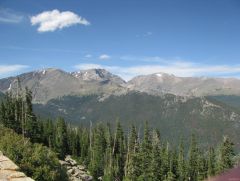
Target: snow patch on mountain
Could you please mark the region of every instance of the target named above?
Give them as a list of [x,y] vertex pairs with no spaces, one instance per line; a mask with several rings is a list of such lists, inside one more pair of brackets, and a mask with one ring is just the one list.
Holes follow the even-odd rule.
[[155,76],[162,77],[162,74],[160,73],[158,73],[154,75],[157,75]]

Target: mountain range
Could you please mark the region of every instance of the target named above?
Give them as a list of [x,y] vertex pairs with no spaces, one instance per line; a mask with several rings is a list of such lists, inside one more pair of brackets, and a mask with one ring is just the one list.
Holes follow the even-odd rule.
[[22,89],[26,86],[33,92],[34,110],[37,115],[43,118],[55,118],[61,116],[67,121],[75,125],[81,124],[89,127],[90,122],[94,123],[101,122],[108,122],[114,125],[117,120],[120,120],[126,132],[131,124],[136,124],[140,131],[143,126],[145,121],[148,121],[150,126],[159,129],[163,137],[174,143],[181,136],[185,139],[189,138],[192,133],[196,133],[199,138],[202,145],[217,144],[221,140],[223,135],[228,135],[234,142],[240,151],[240,138],[239,134],[240,126],[240,80],[233,78],[182,77],[179,77],[164,73],[156,73],[149,75],[138,76],[127,82],[118,76],[111,73],[103,69],[96,69],[84,70],[70,73],[57,69],[51,69],[44,70],[25,73],[15,77],[0,79],[0,89],[4,94],[8,91],[16,92],[19,78]]
[[85,95],[94,94],[113,93],[122,90],[125,83],[121,78],[106,71],[102,69],[94,69],[86,71],[81,71],[70,73],[57,69],[50,68],[45,70],[31,72],[22,74],[17,77],[12,77],[3,79],[0,80],[0,91],[5,92],[11,90],[13,91],[17,89],[17,78],[20,80],[22,88],[27,87],[32,91],[33,95],[33,101],[36,103],[46,103],[48,100],[66,95]]
[[12,77],[0,79],[0,91],[5,92],[9,90],[15,91],[17,87],[17,77],[19,78],[22,87],[28,87],[33,92],[33,101],[36,103],[47,103],[49,100],[63,96],[74,95],[80,96],[97,94],[107,98],[110,95],[122,95],[133,91],[146,93],[152,95],[158,95],[173,94],[179,96],[196,97],[214,95],[240,95],[240,79],[232,78],[219,78],[197,77],[179,77],[164,73],[156,73],[148,75],[137,76],[127,82],[120,77],[109,72],[103,69],[92,69],[73,72],[68,72],[58,69],[49,68],[44,70],[31,72],[22,74],[16,77]]

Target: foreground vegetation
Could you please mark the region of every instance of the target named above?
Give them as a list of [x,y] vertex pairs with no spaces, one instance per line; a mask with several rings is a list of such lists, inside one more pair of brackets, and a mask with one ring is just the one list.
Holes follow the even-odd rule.
[[25,174],[37,180],[62,180],[60,181],[68,180],[64,170],[60,166],[57,155],[51,150],[41,144],[34,144],[30,142],[27,138],[23,139],[22,135],[16,134],[13,130],[5,128],[0,124],[0,150],[18,165]]
[[177,148],[172,147],[165,141],[161,140],[160,134],[158,130],[149,129],[147,122],[145,123],[143,136],[140,136],[140,131],[133,125],[127,134],[124,134],[121,124],[117,121],[116,129],[112,129],[109,124],[99,124],[92,126],[91,122],[89,128],[83,127],[72,127],[66,124],[64,120],[60,118],[54,121],[37,119],[33,112],[31,103],[32,99],[31,92],[26,88],[23,95],[23,91],[17,91],[17,94],[8,94],[1,105],[0,118],[0,150],[18,164],[27,175],[39,181],[50,180],[65,180],[64,173],[59,164],[57,159],[62,159],[68,154],[72,155],[88,168],[96,180],[101,176],[103,180],[110,181],[116,180],[135,181],[186,181],[184,180],[199,181],[222,172],[234,166],[234,153],[233,144],[228,137],[224,137],[222,143],[216,148],[210,147],[206,150],[200,148],[194,135],[188,140],[179,140],[180,144]]

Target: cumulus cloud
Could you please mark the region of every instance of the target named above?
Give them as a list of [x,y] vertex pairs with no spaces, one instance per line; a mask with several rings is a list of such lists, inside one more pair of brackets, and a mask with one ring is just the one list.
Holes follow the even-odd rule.
[[99,56],[99,59],[102,60],[107,60],[111,58],[110,56],[106,54],[103,54]]
[[234,74],[240,74],[240,66],[216,65],[208,65],[196,64],[191,62],[175,61],[177,62],[173,62],[160,65],[159,64],[139,65],[126,67],[122,66],[111,66],[96,64],[80,64],[75,66],[76,69],[102,68],[112,72],[113,73],[120,76],[125,80],[129,80],[134,77],[140,75],[146,75],[161,72],[172,74],[183,77],[196,76],[217,76],[230,77]]
[[2,9],[4,8],[0,9],[0,22],[5,23],[19,23],[23,20],[23,16],[18,13],[17,13],[12,10],[8,9]]
[[84,18],[70,11],[66,11],[60,12],[59,10],[55,9],[56,10],[49,11],[45,11],[30,18],[32,26],[33,25],[39,25],[38,30],[38,32],[46,32],[50,31],[52,32],[58,29],[60,29],[74,25],[78,24],[85,25],[90,25],[90,22],[88,21]]
[[0,65],[0,77],[2,77],[6,75],[8,75],[14,73],[18,73],[18,72],[23,70],[29,67],[30,66],[24,65],[20,65],[17,64],[13,65]]

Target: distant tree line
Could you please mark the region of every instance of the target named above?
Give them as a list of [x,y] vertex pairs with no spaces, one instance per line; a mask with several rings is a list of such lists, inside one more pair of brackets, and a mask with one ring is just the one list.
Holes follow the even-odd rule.
[[89,128],[83,127],[74,127],[68,124],[61,118],[54,120],[42,120],[36,117],[33,112],[32,103],[32,92],[28,89],[22,90],[19,83],[18,90],[14,93],[7,93],[5,99],[1,104],[0,109],[0,124],[13,130],[24,138],[28,138],[33,143],[39,143],[45,145],[57,154],[59,159],[63,159],[68,154],[72,155],[80,162],[88,167],[95,180],[101,179],[107,181],[179,181],[184,181],[188,180],[195,181],[199,181],[222,172],[234,166],[234,145],[228,137],[224,137],[222,142],[217,148],[209,147],[206,151],[200,148],[194,135],[191,136],[188,149],[184,147],[186,141],[179,139],[180,145],[176,148],[172,148],[167,141],[162,141],[158,130],[149,129],[147,121],[144,126],[144,134],[140,138],[140,132],[133,124],[128,134],[125,134],[119,120],[113,130],[110,125],[100,123],[93,126],[91,123]]

